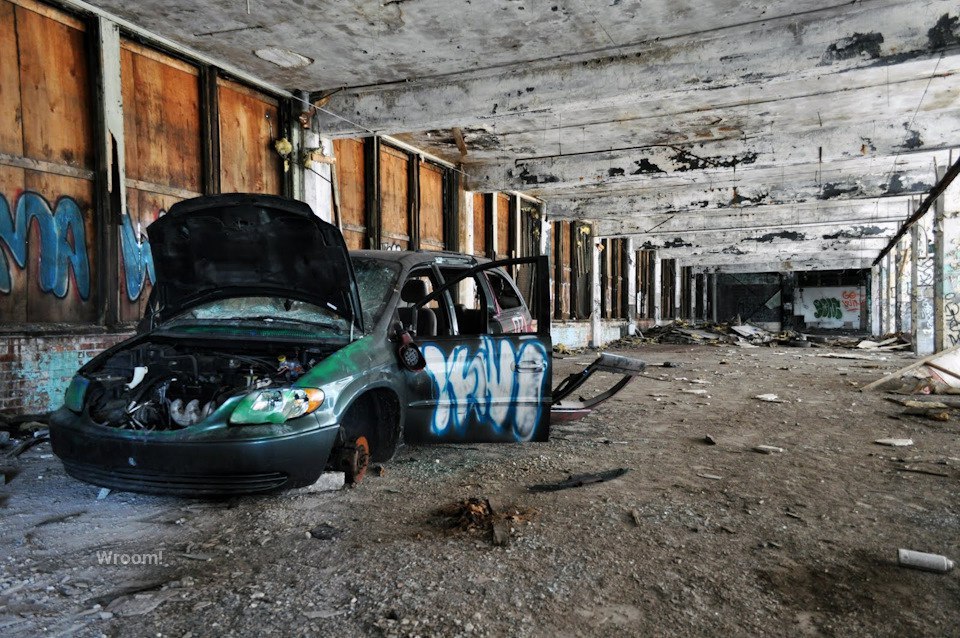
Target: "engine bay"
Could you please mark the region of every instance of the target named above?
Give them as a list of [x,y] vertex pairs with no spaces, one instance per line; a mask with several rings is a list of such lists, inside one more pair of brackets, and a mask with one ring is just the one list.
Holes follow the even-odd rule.
[[248,393],[260,389],[287,385],[301,376],[326,356],[325,352],[315,348],[263,345],[253,349],[248,345],[219,344],[215,347],[200,347],[150,342],[116,352],[102,364],[83,373],[90,383],[86,396],[85,408],[91,419],[99,424],[122,429],[149,431],[182,429],[202,422],[231,397]]

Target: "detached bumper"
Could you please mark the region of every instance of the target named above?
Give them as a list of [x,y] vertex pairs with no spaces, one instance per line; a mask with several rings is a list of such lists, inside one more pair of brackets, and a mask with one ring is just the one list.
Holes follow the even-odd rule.
[[82,423],[84,419],[64,409],[51,416],[50,433],[53,452],[61,459],[68,474],[82,481],[113,489],[156,494],[191,496],[216,496],[265,492],[305,486],[315,482],[324,469],[336,438],[338,427],[332,426],[262,438],[213,440],[165,440],[143,436],[134,438],[123,432],[114,433],[98,426],[91,427]]

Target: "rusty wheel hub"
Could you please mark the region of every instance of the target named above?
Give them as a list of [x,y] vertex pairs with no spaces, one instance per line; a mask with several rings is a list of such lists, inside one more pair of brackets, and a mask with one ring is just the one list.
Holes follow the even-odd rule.
[[368,468],[370,455],[369,444],[365,436],[359,436],[351,443],[346,445],[342,448],[341,459],[341,468],[345,475],[345,483],[352,485],[360,482],[363,478]]

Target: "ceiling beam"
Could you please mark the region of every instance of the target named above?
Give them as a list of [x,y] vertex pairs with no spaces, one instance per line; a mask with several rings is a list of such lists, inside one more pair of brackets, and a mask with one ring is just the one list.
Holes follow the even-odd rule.
[[[797,271],[828,270],[857,270],[869,268],[871,259],[858,257],[849,258],[823,257],[801,259],[786,261],[741,261],[737,263],[717,264],[704,264],[698,267],[707,272],[728,273],[792,272]],[[693,264],[681,263],[685,266]]]
[[850,246],[863,247],[867,245],[863,240],[869,239],[871,248],[877,246],[881,248],[896,232],[899,223],[895,221],[881,223],[869,223],[853,225],[839,224],[797,228],[782,227],[752,228],[706,231],[687,230],[675,233],[661,233],[631,236],[634,240],[634,245],[640,250],[730,247],[741,244],[748,245],[776,247],[780,244],[813,241],[832,242],[832,246],[838,248],[846,248]]

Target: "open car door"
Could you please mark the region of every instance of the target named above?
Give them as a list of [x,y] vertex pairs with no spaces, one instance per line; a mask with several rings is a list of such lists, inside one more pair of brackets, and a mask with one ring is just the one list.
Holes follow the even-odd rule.
[[[433,266],[434,290],[412,305],[417,314],[430,313],[430,321],[414,320],[414,325],[442,326],[435,335],[423,330],[415,337],[426,364],[422,370],[404,370],[410,390],[404,436],[407,441],[432,442],[497,442],[546,441],[549,436],[552,380],[547,258],[541,256],[497,261],[469,267],[445,267],[443,263]],[[511,269],[518,274],[519,282],[506,275]]]

